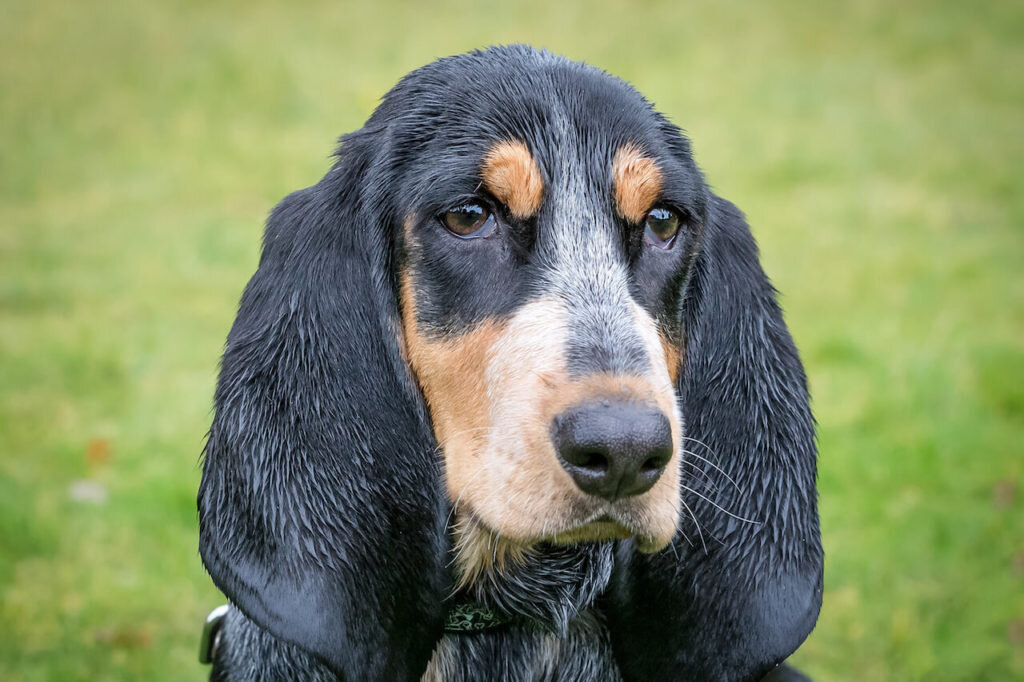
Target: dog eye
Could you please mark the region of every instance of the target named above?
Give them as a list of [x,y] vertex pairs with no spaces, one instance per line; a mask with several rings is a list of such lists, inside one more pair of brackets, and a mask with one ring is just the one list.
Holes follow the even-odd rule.
[[486,208],[478,204],[468,203],[449,210],[443,214],[442,221],[447,229],[454,234],[462,238],[472,238],[488,236],[493,230],[495,221],[493,214]]
[[678,231],[681,221],[680,217],[675,211],[662,207],[654,207],[645,218],[645,228],[644,237],[647,242],[657,247],[666,249],[671,246]]

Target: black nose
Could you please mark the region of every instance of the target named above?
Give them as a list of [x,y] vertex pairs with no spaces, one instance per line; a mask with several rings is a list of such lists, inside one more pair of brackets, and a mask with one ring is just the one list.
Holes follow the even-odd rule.
[[661,475],[673,452],[671,429],[667,417],[659,410],[628,403],[607,400],[575,407],[555,417],[552,434],[556,451],[563,466],[582,491],[611,501],[643,493],[650,489]]

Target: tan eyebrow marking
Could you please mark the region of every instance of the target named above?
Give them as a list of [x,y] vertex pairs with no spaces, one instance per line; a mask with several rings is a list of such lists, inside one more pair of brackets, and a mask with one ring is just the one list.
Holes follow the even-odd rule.
[[613,185],[617,211],[622,217],[634,223],[640,223],[652,207],[660,194],[662,187],[662,174],[655,161],[644,154],[640,148],[632,143],[627,143],[617,151],[612,164]]
[[484,157],[482,172],[483,181],[489,192],[508,207],[513,216],[520,219],[534,216],[538,212],[543,197],[544,185],[534,157],[522,141],[503,141],[494,144]]

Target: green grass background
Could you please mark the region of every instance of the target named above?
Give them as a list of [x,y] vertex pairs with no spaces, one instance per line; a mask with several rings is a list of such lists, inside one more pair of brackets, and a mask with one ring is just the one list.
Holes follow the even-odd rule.
[[[218,357],[242,288],[256,265],[263,217],[285,193],[315,182],[327,168],[336,136],[360,126],[383,93],[404,73],[439,56],[494,43],[526,41],[599,65],[633,82],[689,133],[711,184],[747,211],[809,371],[820,435],[821,512],[827,557],[825,601],[818,627],[795,658],[821,680],[1024,680],[1024,192],[1024,12],[1019,2],[617,2],[267,3],[262,1],[113,3],[0,0],[0,680],[196,680],[206,673],[195,660],[200,620],[220,599],[198,562],[195,494]],[[68,486],[83,479],[104,486],[109,496],[100,503],[75,501]]]

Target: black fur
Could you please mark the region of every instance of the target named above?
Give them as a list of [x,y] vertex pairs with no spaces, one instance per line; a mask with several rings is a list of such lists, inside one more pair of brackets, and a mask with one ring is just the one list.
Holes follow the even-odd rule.
[[[696,264],[684,310],[688,340],[686,366],[679,388],[692,458],[687,465],[694,474],[682,498],[692,514],[669,550],[651,556],[635,553],[628,542],[620,546],[608,613],[616,655],[625,676],[631,679],[669,679],[684,669],[696,680],[758,680],[797,647],[815,625],[821,601],[823,559],[816,506],[816,459],[813,421],[808,404],[805,375],[775,299],[775,292],[758,264],[757,249],[741,213],[732,204],[717,198],[712,206],[703,251]],[[718,495],[698,489],[702,479],[716,482]]]
[[[627,85],[597,70],[524,47],[510,46],[442,60],[409,75],[391,91],[363,129],[344,138],[335,165],[318,185],[288,196],[270,215],[258,270],[246,289],[225,350],[199,496],[201,556],[215,582],[236,606],[227,621],[212,675],[219,680],[417,680],[431,660],[452,679],[757,680],[774,669],[811,631],[820,605],[822,558],[816,508],[814,434],[803,370],[741,213],[708,191],[683,136]],[[689,512],[672,547],[651,556],[634,552],[631,541],[538,549],[526,564],[484,578],[462,595],[524,620],[484,634],[441,635],[452,591],[448,503],[428,411],[399,349],[399,277],[416,271],[418,321],[426,330],[466,329],[479,320],[504,316],[539,295],[537,274],[552,256],[544,227],[558,215],[518,221],[499,214],[503,238],[480,246],[442,239],[437,214],[477,195],[479,159],[495,139],[528,139],[548,187],[570,172],[585,173],[602,215],[613,216],[606,179],[608,150],[637,139],[657,158],[665,177],[663,197],[689,221],[675,249],[652,254],[639,247],[634,226],[614,223],[631,276],[630,293],[681,347],[685,365],[677,387],[691,456],[684,461],[683,498]],[[550,135],[570,116],[576,148]],[[405,222],[412,215],[419,245],[406,244]],[[611,356],[610,367],[634,361]]]

